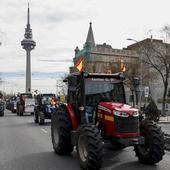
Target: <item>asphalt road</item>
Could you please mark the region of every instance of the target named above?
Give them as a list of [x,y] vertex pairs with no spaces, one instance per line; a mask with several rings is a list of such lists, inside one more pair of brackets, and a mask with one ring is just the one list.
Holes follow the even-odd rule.
[[170,122],[166,123],[162,123],[158,125],[161,126],[163,132],[164,130],[164,133],[169,134],[170,134]]
[[[43,126],[36,125],[33,121],[33,116],[27,115],[20,117],[7,111],[6,111],[4,117],[0,117],[0,170],[80,170],[79,165],[75,151],[71,156],[60,156],[56,155],[53,151],[51,140],[50,131],[50,120]],[[106,148],[105,151],[103,168],[102,170],[155,170],[169,170],[170,164],[170,152],[166,152],[163,160],[159,164],[152,166],[147,166],[139,163],[136,157],[132,147],[125,149],[121,151],[110,151]]]

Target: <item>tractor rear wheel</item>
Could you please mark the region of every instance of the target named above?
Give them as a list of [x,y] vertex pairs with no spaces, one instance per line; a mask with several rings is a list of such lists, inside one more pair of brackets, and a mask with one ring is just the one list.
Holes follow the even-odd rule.
[[103,145],[100,134],[99,130],[94,126],[88,125],[83,125],[80,129],[80,131],[77,143],[77,149],[80,166],[82,169],[97,170],[101,168],[102,164],[103,156]]
[[38,121],[39,125],[44,125],[45,121],[45,117],[44,113],[40,111],[38,115],[38,119],[40,119]]
[[37,107],[35,107],[34,110],[34,121],[35,123],[39,123],[39,119],[38,116],[39,112],[39,108]]
[[19,117],[19,106],[17,104],[16,112]]
[[38,114],[35,110],[34,115],[34,121],[35,123],[39,123]]
[[145,143],[140,145],[136,145],[134,148],[136,155],[141,162],[145,164],[149,164],[152,165],[161,161],[164,154],[164,135],[160,127],[157,126],[153,121],[145,120],[142,122],[141,123],[140,128],[141,134],[145,139]]
[[24,109],[22,105],[19,105],[19,114],[17,115],[22,116],[23,116]]
[[71,143],[71,135],[72,125],[71,120],[69,114],[66,109],[61,108],[53,112],[51,123],[51,130],[52,142],[54,150],[57,154],[62,155],[69,155],[73,150],[73,145]]

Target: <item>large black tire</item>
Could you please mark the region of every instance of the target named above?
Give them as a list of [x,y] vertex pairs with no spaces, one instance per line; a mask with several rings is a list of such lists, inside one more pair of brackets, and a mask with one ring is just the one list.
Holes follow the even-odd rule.
[[16,112],[19,117],[19,106],[17,106]]
[[12,113],[16,113],[16,110],[14,109],[11,110]]
[[78,158],[80,163],[80,167],[85,170],[97,170],[101,168],[103,160],[103,145],[100,133],[98,129],[94,126],[90,125],[83,125],[80,129],[79,138],[78,136],[77,146]]
[[19,116],[23,116],[24,109],[22,105],[19,105]]
[[161,117],[153,114],[149,114],[151,115],[146,115],[146,119],[156,122],[158,122],[160,118]]
[[72,125],[70,117],[68,112],[67,111],[67,110],[61,108],[56,111],[53,112],[51,123],[51,132],[52,142],[55,153],[59,154],[60,155],[69,155],[73,150],[73,145],[71,143],[71,135]]
[[145,164],[153,165],[153,164],[157,163],[162,160],[164,153],[164,135],[160,127],[158,127],[153,121],[147,120],[143,120],[145,121],[141,122],[140,128],[141,134],[145,139],[145,144],[141,145],[136,145],[134,148],[134,149],[139,160],[140,161]]
[[38,119],[40,119],[38,121],[39,125],[44,125],[45,121],[45,117],[44,113],[40,111],[38,115]]

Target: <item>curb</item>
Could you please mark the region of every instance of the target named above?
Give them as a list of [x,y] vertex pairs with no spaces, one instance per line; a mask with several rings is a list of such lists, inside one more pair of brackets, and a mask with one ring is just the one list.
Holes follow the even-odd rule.
[[170,124],[170,122],[158,122],[158,124]]
[[164,133],[164,137],[166,138],[170,138],[170,134],[166,133]]
[[170,144],[165,144],[165,150],[170,151]]
[[165,136],[165,150],[166,150],[170,151],[170,135],[169,134],[165,134],[164,138]]

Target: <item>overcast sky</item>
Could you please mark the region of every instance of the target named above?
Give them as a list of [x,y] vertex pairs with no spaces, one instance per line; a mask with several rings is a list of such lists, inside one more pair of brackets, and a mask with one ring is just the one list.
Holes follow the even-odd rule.
[[[106,42],[114,48],[121,48],[125,47],[131,43],[126,40],[128,38],[133,38],[139,41],[150,36],[152,34],[154,38],[160,38],[158,31],[161,27],[170,23],[170,0],[43,0],[29,0],[30,4],[30,11],[31,27],[33,31],[33,38],[36,42],[38,44],[32,52],[32,71],[53,72],[68,72],[68,67],[72,65],[72,60],[74,56],[74,50],[77,44],[81,50],[85,42],[89,26],[89,22],[92,22],[95,41],[98,44]],[[25,53],[20,44],[21,41],[24,37],[27,15],[27,6],[28,0],[0,0],[0,40],[2,44],[0,47],[0,72],[10,72],[25,71]]]

